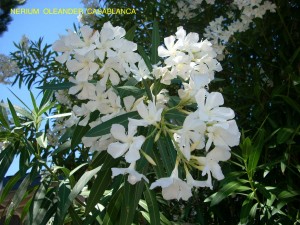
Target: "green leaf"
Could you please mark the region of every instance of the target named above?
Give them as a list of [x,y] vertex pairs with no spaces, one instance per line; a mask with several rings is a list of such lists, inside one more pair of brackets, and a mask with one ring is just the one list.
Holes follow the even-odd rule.
[[134,185],[132,185],[127,182],[125,182],[124,189],[124,194],[120,219],[119,223],[117,224],[122,225],[131,225],[133,221],[136,210],[136,208],[141,197],[144,187],[144,182],[142,179],[141,181]]
[[73,177],[70,173],[70,170],[64,167],[56,166],[54,166],[53,168],[56,172],[56,170],[60,170],[64,173],[65,177],[69,179],[69,182],[72,188],[74,187],[76,182],[74,176]]
[[106,190],[110,183],[112,179],[111,177],[112,175],[111,168],[116,165],[119,160],[113,159],[110,155],[106,154],[106,158],[104,162],[103,168],[105,168],[106,169],[101,169],[98,174],[97,177],[93,183],[93,185],[91,189],[90,194],[87,200],[87,204],[85,212],[86,216],[87,215],[93,210],[95,206],[100,200],[103,195],[104,191]]
[[187,115],[181,112],[176,109],[170,109],[172,110],[168,110],[165,114],[166,115],[164,115],[166,119],[171,120],[175,120],[179,122],[181,123],[179,124],[183,124],[184,119],[185,121],[186,116]]
[[151,58],[151,63],[154,64],[158,63],[159,60],[158,55],[158,47],[160,44],[160,37],[158,23],[156,20],[154,20],[153,25],[152,33],[152,37],[151,54],[150,52]]
[[44,132],[38,132],[36,133],[36,137],[37,143],[38,143],[40,147],[45,148],[47,148],[47,137]]
[[6,217],[9,218],[13,215],[13,213],[17,208],[23,199],[26,193],[28,188],[32,181],[32,178],[30,174],[24,178],[19,187],[16,191],[11,201],[14,204],[10,204],[7,209],[6,213]]
[[213,206],[216,205],[224,199],[234,193],[241,185],[240,183],[236,181],[233,181],[226,184],[216,193],[205,199],[205,202],[211,201],[211,204],[209,205]]
[[258,161],[259,161],[263,146],[264,142],[264,130],[260,130],[259,129],[257,138],[255,138],[254,142],[255,144],[254,149],[253,147],[249,155],[247,167],[248,173],[250,177],[253,177],[255,172],[257,168]]
[[152,68],[153,70],[151,62],[147,54],[144,49],[140,46],[138,46],[138,51],[141,56],[145,62],[147,66],[149,71],[152,72]]
[[113,225],[117,223],[117,220],[119,217],[120,210],[121,208],[124,195],[124,189],[122,186],[113,196],[109,203],[107,207],[106,213],[103,222],[103,224],[108,225]]
[[50,177],[46,177],[41,183],[37,191],[34,196],[32,203],[29,210],[28,219],[29,223],[27,224],[35,225],[39,225],[46,224],[47,222],[51,217],[54,212],[53,204],[52,200],[54,199],[53,193],[53,189],[49,191],[48,190],[52,182],[52,180]]
[[40,116],[44,113],[47,112],[47,111],[55,106],[55,102],[50,103],[49,101],[48,103],[44,104],[38,111],[37,115]]
[[74,209],[75,208],[71,207],[69,209],[69,213],[72,220],[72,224],[75,225],[82,225],[82,221],[83,222],[78,214]]
[[85,186],[98,172],[101,168],[101,166],[89,171],[85,172],[78,181],[72,190],[68,197],[68,199],[62,207],[62,210],[60,211],[60,215],[58,219],[58,224],[63,224],[63,221],[66,214],[70,206],[74,200]]
[[124,126],[127,126],[128,122],[128,118],[132,118],[136,119],[140,118],[139,114],[135,111],[136,112],[131,112],[124,114],[121,115],[104,122],[96,126],[88,131],[85,135],[87,137],[96,137],[104,135],[110,133],[111,126],[114,124],[120,124]]
[[144,94],[144,90],[138,88],[133,86],[121,86],[119,87],[115,87],[115,88],[118,92],[121,97],[123,98],[127,96],[133,95],[136,99],[140,97]]
[[53,84],[49,84],[42,86],[38,87],[38,89],[49,90],[60,90],[69,89],[74,86],[75,86],[75,84],[71,82],[65,82],[63,83]]
[[[21,107],[14,105],[14,107],[15,111],[19,113],[25,117],[33,121],[34,120],[34,116],[33,118],[31,111],[27,111],[27,110]],[[9,105],[7,104],[1,103],[0,105],[4,107],[9,108]]]
[[39,109],[40,107],[40,110],[43,106],[48,104],[48,101],[49,103],[53,94],[53,91],[51,90],[45,90],[43,94],[43,97],[40,103]]
[[11,190],[14,186],[21,178],[21,177],[20,173],[16,173],[13,177],[12,176],[3,188],[0,193],[0,205],[1,205],[10,192]]
[[52,153],[52,155],[55,155],[71,147],[71,140],[69,140],[63,143],[64,144],[59,145],[57,149],[55,149]]
[[3,126],[8,129],[10,129],[9,122],[7,114],[5,107],[2,106],[2,102],[0,105],[0,121],[2,125]]
[[36,116],[38,113],[38,109],[35,98],[33,95],[33,94],[30,90],[30,95],[31,99],[34,109]]
[[73,136],[71,140],[71,148],[74,149],[80,142],[81,144],[82,138],[90,129],[90,127],[88,125],[83,127],[84,126],[77,125],[74,131]]
[[293,129],[289,128],[280,128],[277,134],[277,143],[280,144],[284,143],[293,135],[294,131]]
[[11,112],[11,114],[13,118],[13,120],[15,124],[17,127],[21,127],[21,124],[19,118],[16,113],[15,109],[11,102],[8,100],[7,99],[9,107],[9,108]]
[[8,147],[1,151],[0,156],[0,181],[2,181],[3,180],[8,169],[12,163],[17,150],[10,145]]
[[281,98],[287,103],[295,110],[299,113],[300,113],[300,105],[295,101],[289,97],[287,96],[282,95],[278,95],[276,96]]
[[157,202],[157,200],[153,191],[151,190],[150,190],[148,185],[147,184],[144,193],[144,195],[148,208],[150,219],[150,224],[153,225],[160,225],[160,214]]
[[249,215],[253,218],[255,218],[256,213],[258,205],[258,203],[255,203],[252,207],[249,213]]
[[248,161],[247,160],[250,154],[253,149],[252,142],[251,144],[251,139],[248,137],[244,139],[242,143],[240,143],[240,147],[242,151],[242,154],[244,161]]
[[138,25],[136,25],[132,26],[126,33],[125,38],[126,39],[130,41],[133,41],[135,33],[137,26]]
[[294,190],[288,191],[290,190],[285,190],[281,192],[280,192],[278,196],[279,199],[283,199],[292,198],[299,195],[299,192],[293,191]]
[[241,208],[240,219],[240,223],[242,224],[246,224],[248,222],[249,216],[250,211],[253,205],[252,203],[252,199],[250,198],[246,198],[243,203]]
[[[157,142],[157,146],[160,153],[160,154],[163,164],[162,166],[166,169],[167,173],[167,175],[170,175],[175,165],[176,157],[177,152],[176,151],[172,142],[169,136],[164,136],[162,133],[161,135]],[[175,159],[174,161],[174,157],[175,155]]]
[[[141,56],[145,62],[151,74],[152,70],[152,65],[149,58],[144,50],[141,46],[138,46],[138,51]],[[150,88],[150,86],[147,82],[147,81],[143,79],[142,81],[148,97],[151,100],[153,100],[152,95]]]
[[65,211],[65,207],[67,203],[69,200],[68,198],[71,192],[70,186],[68,185],[66,181],[62,181],[59,186],[58,191],[58,203],[57,212],[54,219],[54,224],[58,224],[61,219],[64,218],[66,212]]

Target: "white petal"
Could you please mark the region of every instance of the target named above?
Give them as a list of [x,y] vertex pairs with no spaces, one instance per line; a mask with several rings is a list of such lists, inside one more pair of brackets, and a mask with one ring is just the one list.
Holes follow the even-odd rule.
[[118,176],[118,175],[127,173],[128,168],[111,168],[112,172],[112,177]]
[[68,61],[67,61],[66,65],[70,73],[71,72],[76,72],[84,67],[84,65],[83,64],[78,62],[77,60],[73,59]]
[[159,46],[158,49],[158,56],[163,57],[168,57],[170,54],[168,50],[162,46]]
[[214,149],[210,151],[207,155],[207,159],[208,158],[217,162],[222,161],[227,161],[231,156],[230,150],[229,152],[228,150],[217,147],[214,148]]
[[166,47],[167,47],[168,50],[171,50],[173,48],[175,40],[175,37],[171,35],[171,36],[164,38],[164,42]]
[[212,109],[216,107],[224,104],[224,99],[221,93],[217,92],[213,92],[209,94],[208,95],[206,101],[206,106],[208,109]]
[[140,157],[139,149],[134,148],[133,149],[130,145],[129,150],[125,155],[125,158],[126,162],[131,163],[136,161],[141,158]]
[[125,127],[119,124],[113,124],[110,131],[114,138],[123,142],[127,142],[128,138],[126,134]]
[[127,143],[121,144],[123,143],[118,142],[114,142],[114,143],[109,144],[107,151],[113,158],[117,158],[121,156],[127,151],[129,146],[128,145]]
[[132,96],[128,96],[124,98],[123,97],[123,102],[127,112],[130,112],[131,109],[135,100],[136,99]]
[[155,182],[151,184],[150,189],[154,189],[156,187],[161,186],[163,188],[170,186],[173,182],[173,178],[169,177],[165,178],[161,178],[155,181]]
[[224,176],[221,169],[220,165],[217,163],[213,163],[215,164],[211,165],[211,168],[212,176],[218,180],[220,180],[224,179]]

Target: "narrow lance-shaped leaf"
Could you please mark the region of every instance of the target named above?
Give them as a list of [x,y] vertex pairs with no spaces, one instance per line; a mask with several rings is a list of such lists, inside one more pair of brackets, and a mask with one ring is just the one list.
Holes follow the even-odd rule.
[[10,145],[8,147],[1,151],[0,156],[0,178],[1,182],[3,180],[8,169],[12,163],[17,150],[18,149],[14,148]]
[[103,222],[103,224],[109,225],[113,225],[116,224],[120,210],[122,206],[122,202],[124,195],[124,189],[122,186],[113,196],[109,203],[107,207],[106,213]]
[[38,113],[38,109],[35,98],[33,95],[33,94],[30,90],[30,95],[31,99],[34,109],[36,116]]
[[116,117],[102,123],[89,130],[85,135],[87,137],[95,137],[104,135],[110,133],[111,126],[114,124],[120,124],[124,126],[127,126],[128,122],[128,118],[132,118],[136,119],[140,118],[139,114],[135,111],[136,112],[130,112]]
[[67,212],[74,199],[76,198],[84,187],[98,172],[101,168],[101,166],[98,167],[90,171],[84,173],[78,181],[72,190],[68,197],[68,199],[62,207],[62,209],[60,212],[60,216],[58,222],[58,224],[63,224],[64,219]]
[[8,117],[7,114],[6,110],[0,103],[0,122],[2,125],[3,126],[8,129],[10,128],[9,123]]
[[69,89],[75,85],[74,83],[70,82],[66,82],[62,83],[54,84],[49,84],[42,86],[38,87],[38,89],[49,90],[62,90]]
[[210,196],[209,198],[205,199],[205,202],[211,201],[211,206],[213,206],[217,204],[227,197],[234,193],[241,185],[242,184],[236,181],[232,181],[224,185],[217,193]]
[[255,138],[255,142],[256,144],[252,150],[249,155],[248,161],[248,165],[247,167],[248,171],[247,171],[250,176],[253,177],[257,167],[258,162],[260,158],[261,153],[263,148],[264,138],[264,130],[259,130],[257,138]]
[[21,127],[20,121],[17,115],[13,105],[12,104],[9,100],[7,100],[9,105],[9,108],[11,112],[11,114],[13,118],[13,120],[15,124],[17,127]]
[[91,189],[89,197],[87,200],[86,212],[85,210],[86,215],[91,212],[97,203],[98,203],[102,196],[104,192],[107,188],[111,181],[111,176],[112,174],[111,169],[114,165],[115,167],[119,161],[119,159],[115,159],[110,156],[111,155],[106,154],[106,155],[103,166],[101,166],[101,170],[99,172],[97,177],[93,183],[93,185]]
[[144,193],[145,198],[148,208],[150,219],[150,221],[151,225],[160,225],[160,215],[157,200],[155,195],[153,191],[149,189],[149,187],[147,184]]
[[132,26],[126,33],[125,38],[126,39],[130,41],[133,41],[135,33],[137,26],[136,25]]

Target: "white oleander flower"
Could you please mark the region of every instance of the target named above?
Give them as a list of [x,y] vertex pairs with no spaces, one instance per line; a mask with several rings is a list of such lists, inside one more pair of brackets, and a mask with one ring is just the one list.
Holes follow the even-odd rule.
[[76,76],[76,80],[81,81],[87,81],[91,79],[91,76],[97,72],[99,68],[99,66],[98,64],[94,62],[95,58],[94,54],[95,53],[91,52],[84,56],[83,56],[76,54],[74,55],[75,59],[74,59],[67,61],[66,65],[70,73],[71,72],[77,72]]
[[209,187],[210,182],[211,184],[211,179],[209,180],[202,181],[194,180],[194,179],[191,174],[190,174],[188,170],[184,171],[186,172],[186,177],[188,185],[190,185],[192,187]]
[[201,167],[203,167],[202,174],[202,176],[208,175],[207,183],[208,185],[212,190],[211,175],[218,180],[220,180],[224,179],[224,176],[222,172],[221,168],[219,164],[218,165],[219,161],[227,161],[230,157],[231,156],[230,151],[220,148],[216,147],[207,154],[206,157],[197,157],[197,160]]
[[141,101],[136,107],[137,110],[139,114],[142,118],[141,120],[133,119],[130,118],[130,121],[137,126],[145,126],[154,125],[161,121],[161,114],[163,110],[163,108],[161,108],[156,105],[154,99],[153,101],[149,101],[148,106],[145,105],[144,102]]
[[230,147],[236,146],[239,144],[240,138],[240,133],[239,131],[235,120],[228,120],[230,121],[216,123],[210,126],[207,126],[207,133],[208,139],[206,145],[206,150],[208,151],[212,143],[216,146],[221,147],[225,149],[230,150]]
[[79,121],[78,125],[82,126],[86,126],[88,123],[90,118],[90,114],[91,112],[88,107],[87,104],[82,104],[81,107],[80,107],[76,105],[73,106],[73,111],[75,115],[79,117],[83,117],[84,118],[80,121]]
[[224,104],[224,100],[222,94],[218,92],[214,92],[210,93],[208,92],[204,89],[200,89],[196,95],[195,97],[197,102],[198,108],[197,112],[199,113],[199,116],[201,120],[210,122],[213,121],[226,121],[234,118],[235,115],[233,110],[229,108],[225,107],[219,107],[219,106]]
[[77,95],[77,98],[83,100],[87,99],[91,99],[94,98],[95,94],[95,85],[86,81],[79,81],[75,79],[72,77],[70,77],[69,80],[71,82],[75,84],[75,85],[70,88],[68,93],[72,95]]
[[64,121],[64,125],[67,127],[72,127],[72,126],[77,124],[79,122],[80,118],[81,117],[76,116],[74,112],[72,110],[71,115],[68,119]]
[[119,84],[121,79],[119,74],[124,74],[125,72],[124,68],[122,68],[122,65],[118,62],[117,58],[108,58],[105,62],[103,66],[99,69],[98,74],[102,76],[101,80],[100,81],[103,86],[106,86],[108,80],[110,80],[113,85],[117,85]]
[[159,46],[158,49],[158,56],[172,59],[176,57],[179,54],[183,54],[178,51],[180,47],[181,43],[180,42],[176,42],[175,44],[176,38],[176,37],[171,35],[171,36],[164,38],[164,41],[165,47],[163,46]]
[[196,103],[195,95],[198,93],[199,89],[204,89],[207,83],[207,80],[203,82],[203,83],[199,85],[199,81],[197,86],[195,83],[193,78],[192,76],[188,83],[183,82],[182,84],[182,88],[178,90],[178,94],[181,99],[185,101],[189,101],[195,103]]
[[85,147],[89,147],[90,148],[89,151],[91,152],[95,152],[95,151],[99,152],[107,150],[109,144],[113,143],[115,140],[112,136],[111,134],[107,134],[100,137],[84,137],[83,136],[82,141]]
[[177,166],[176,166],[172,173],[170,177],[162,178],[159,179],[155,181],[155,182],[151,184],[150,189],[153,189],[159,186],[162,187],[162,195],[165,200],[177,199],[178,200],[182,199],[186,201],[192,196],[191,190],[191,186],[189,185],[178,177],[178,170]]
[[154,75],[156,79],[162,79],[159,81],[163,84],[169,85],[171,84],[171,80],[175,79],[178,76],[175,74],[170,72],[169,68],[167,67],[159,67],[155,65],[154,64],[152,74]]
[[142,180],[143,178],[148,184],[149,180],[148,180],[145,175],[141,174],[135,170],[135,168],[136,162],[132,162],[128,168],[112,168],[112,177],[113,177],[117,176],[121,174],[126,175],[124,174],[129,174],[128,177],[128,182],[133,185],[137,183],[137,182]]
[[69,59],[71,54],[73,53],[74,47],[72,44],[73,41],[76,40],[75,42],[80,41],[80,38],[77,36],[78,35],[70,30],[68,30],[68,35],[60,35],[60,39],[59,39],[53,43],[52,47],[54,51],[58,52],[62,52],[63,54],[56,57],[55,60],[61,63],[64,63]]
[[143,79],[153,79],[150,74],[150,72],[144,60],[140,60],[137,67],[131,69],[131,71],[134,75],[133,76],[137,81],[141,81]]
[[204,148],[205,144],[204,143],[205,139],[204,138],[204,132],[206,127],[203,121],[199,119],[197,113],[191,113],[185,118],[182,129],[176,131],[174,135],[176,141],[177,141],[181,151],[187,160],[190,160],[191,154],[192,151],[196,149],[200,149]]
[[76,53],[83,56],[92,51],[96,48],[95,42],[98,38],[99,40],[99,32],[94,30],[88,26],[87,25],[80,27],[80,30],[83,40],[82,39],[80,43],[78,43],[78,47],[74,49],[75,53]]
[[20,72],[20,68],[19,70],[17,63],[7,56],[3,54],[0,54],[0,83],[7,84],[11,83],[11,81],[9,79],[16,75]]
[[125,154],[125,160],[130,163],[137,161],[140,157],[140,155],[139,151],[141,147],[145,140],[145,137],[141,135],[136,137],[133,135],[135,135],[137,131],[137,127],[132,124],[129,121],[128,128],[128,132],[126,133],[124,126],[123,126],[119,124],[113,124],[111,128],[111,133],[113,137],[117,140],[120,140],[117,142],[111,143],[108,147],[107,151],[113,158],[117,158]]

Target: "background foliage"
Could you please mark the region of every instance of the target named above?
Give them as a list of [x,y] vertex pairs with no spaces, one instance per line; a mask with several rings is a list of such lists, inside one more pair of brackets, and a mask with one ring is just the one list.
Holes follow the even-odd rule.
[[[42,122],[52,113],[65,113],[67,109],[55,102],[52,91],[68,87],[66,69],[54,60],[55,54],[48,45],[43,45],[42,40],[30,43],[29,48],[25,49],[22,45],[17,45],[18,50],[11,54],[21,69],[14,82],[21,86],[26,84],[29,89],[34,82],[48,88],[42,88],[43,100],[38,104],[32,95],[34,110],[24,105],[20,107],[14,106],[9,102],[1,104],[0,119],[0,141],[6,140],[10,143],[0,154],[0,180],[2,180],[15,155],[20,155],[20,170],[1,191],[0,203],[4,201],[10,190],[20,178],[24,178],[12,201],[6,212],[7,219],[12,214],[22,199],[31,194],[32,196],[24,208],[22,218],[28,224],[46,224],[51,217],[55,224],[221,224],[296,224],[300,222],[299,204],[300,152],[299,134],[300,124],[300,39],[299,18],[300,3],[295,0],[288,1],[276,0],[276,13],[267,13],[262,19],[257,18],[246,32],[235,34],[229,41],[226,48],[228,53],[222,63],[223,71],[216,74],[218,79],[215,85],[210,86],[210,90],[217,90],[223,93],[227,105],[235,110],[237,123],[243,134],[240,146],[233,149],[231,160],[223,166],[226,179],[214,183],[214,190],[198,189],[188,202],[163,200],[160,194],[154,192],[142,181],[133,186],[127,183],[125,178],[119,176],[112,180],[110,168],[119,164],[119,160],[103,153],[90,155],[89,151],[79,142],[91,127],[73,126],[59,139],[60,145],[54,148],[46,144],[45,136],[50,122]],[[171,13],[172,7],[176,7],[176,1],[151,1],[146,4],[139,0],[125,1],[107,1],[108,7],[123,8],[136,8],[137,15],[103,16],[93,20],[95,29],[100,29],[105,21],[110,20],[113,25],[123,26],[128,32],[127,39],[132,39],[145,49],[150,55],[150,49],[162,43],[162,38],[170,35],[175,32],[178,26],[183,26],[189,32],[204,33],[204,29],[211,20],[225,13],[230,1],[218,1],[202,14],[190,20],[181,20]],[[157,148],[171,149],[168,139],[162,139]],[[144,150],[154,148],[153,138],[144,144]],[[138,166],[146,172],[148,163],[145,159]],[[33,180],[43,177],[39,185],[31,185]],[[159,29],[155,30],[153,20],[157,21]],[[178,84],[174,84],[170,89],[178,90]],[[99,203],[107,207],[101,212]]]

